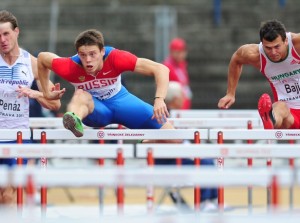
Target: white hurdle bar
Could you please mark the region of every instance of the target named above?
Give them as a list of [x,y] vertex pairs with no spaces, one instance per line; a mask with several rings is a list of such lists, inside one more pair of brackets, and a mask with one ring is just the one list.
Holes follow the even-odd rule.
[[33,129],[33,139],[37,140],[41,139],[41,135],[44,131],[48,140],[52,140],[61,139],[61,140],[74,139],[99,140],[99,139],[108,140],[121,140],[119,139],[128,140],[140,140],[144,139],[155,140],[163,140],[186,139],[193,139],[196,132],[200,133],[200,139],[208,139],[208,129],[171,129],[165,130],[166,129],[153,130],[155,129],[147,130],[131,130],[127,129],[117,130],[102,130],[88,129],[84,130],[84,134],[83,137],[78,138],[73,135],[73,133],[68,130],[64,129]]
[[136,144],[136,158],[147,158],[149,150],[152,150],[153,158],[216,158],[220,157],[229,158],[250,158],[248,157],[257,158],[300,158],[300,145],[298,144],[256,144]]
[[258,129],[249,130],[241,129],[212,129],[210,130],[209,131],[209,139],[213,140],[217,140],[218,138],[218,132],[222,132],[224,140],[234,140],[238,139],[243,140],[291,140],[296,140],[300,139],[300,131],[298,130],[282,129],[274,129],[270,130]]
[[249,123],[250,122],[253,128],[260,128],[262,127],[261,120],[260,118],[170,118],[169,121],[175,128],[228,128],[244,128],[246,129]]
[[134,158],[134,144],[0,144],[0,158],[11,158],[15,157],[32,158],[38,158],[42,157],[51,158],[111,158],[116,158],[119,150],[122,150],[123,154],[123,158]]
[[[263,127],[262,126],[260,118],[255,118],[251,117],[247,118],[233,118],[235,117],[227,118],[205,118],[199,117],[201,118],[169,118],[168,121],[176,128],[246,128],[249,121],[252,125],[255,128]],[[62,118],[30,118],[30,127],[35,128],[63,128]],[[112,124],[105,127],[106,128],[118,128],[118,124]],[[86,129],[90,127],[84,126]]]
[[[68,169],[64,168],[48,168],[46,172],[39,168],[22,168],[18,167],[13,169],[1,168],[0,175],[8,177],[11,185],[27,185],[28,175],[32,175],[34,181],[37,186],[45,185],[51,187],[78,187],[93,186],[97,187],[101,185],[113,187],[117,185],[146,187],[147,185],[166,186],[175,186],[184,187],[187,185],[202,185],[206,187],[216,187],[221,184],[221,185],[237,187],[251,184],[255,186],[266,186],[271,184],[273,176],[277,176],[279,184],[283,186],[294,184],[299,185],[299,178],[300,174],[288,169],[270,169],[266,168],[252,169],[226,169],[219,171],[215,168],[202,168],[184,167],[180,168],[166,167],[129,168],[120,167],[100,168]],[[0,178],[0,185],[4,186],[8,179]]]
[[288,169],[273,170],[269,169],[227,169],[223,171],[219,171],[215,168],[169,168],[147,167],[149,168],[110,168],[68,169],[49,169],[45,171],[35,168],[17,168],[13,170],[7,171],[7,169],[0,171],[0,185],[7,183],[7,180],[1,180],[6,176],[9,180],[10,185],[27,185],[27,187],[44,186],[52,187],[67,186],[75,187],[92,186],[109,186],[114,187],[115,185],[132,186],[138,186],[143,187],[151,185],[162,186],[172,186],[183,187],[189,185],[194,186],[201,185],[207,187],[217,187],[218,185],[235,186],[249,185],[258,186],[272,186],[272,205],[276,208],[278,204],[279,185],[292,185],[299,184],[299,173]]
[[[63,121],[61,117],[44,117],[40,118],[36,117],[33,117],[29,119],[29,126],[32,128],[64,128],[63,123]],[[118,128],[118,125],[116,124],[113,124],[106,126],[106,128]],[[84,128],[91,128],[87,126],[83,124]]]
[[[165,214],[147,215],[140,213],[136,215],[114,215],[116,216],[108,215],[109,216],[103,215],[97,217],[93,216],[88,216],[81,217],[75,216],[67,217],[67,214],[55,218],[55,220],[51,218],[47,219],[42,219],[38,217],[28,216],[30,217],[22,217],[13,215],[10,210],[2,209],[4,210],[0,210],[1,220],[4,222],[23,222],[46,223],[78,223],[87,222],[116,223],[184,223],[191,222],[218,223],[266,223],[270,222],[275,223],[280,223],[284,222],[289,223],[299,223],[299,219],[300,217],[299,213],[274,213],[254,215],[244,215],[238,214],[222,215],[205,214],[207,215],[195,214],[172,214],[167,213]],[[80,211],[88,210],[89,209],[84,209]],[[85,213],[87,215],[90,213]]]
[[28,129],[0,129],[0,140],[13,140],[17,141],[17,136],[18,132],[21,132],[22,134],[22,139],[25,140],[29,140],[31,136],[31,131]]
[[218,109],[193,109],[189,110],[171,110],[171,117],[174,118],[260,118],[260,117],[257,110],[237,109],[226,110]]

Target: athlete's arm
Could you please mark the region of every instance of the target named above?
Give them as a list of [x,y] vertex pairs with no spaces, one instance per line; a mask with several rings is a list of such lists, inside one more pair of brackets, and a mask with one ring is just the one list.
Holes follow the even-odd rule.
[[[44,107],[51,110],[57,110],[61,107],[61,103],[59,99],[55,100],[52,100],[46,99],[41,91],[42,88],[40,82],[38,74],[37,61],[37,60],[35,57],[31,56],[33,65],[32,64],[33,69],[33,73],[39,90],[38,94],[39,92],[41,96],[34,98]],[[51,91],[56,90],[56,91],[60,90],[60,84],[56,84],[54,85],[49,79],[49,86],[51,90]]]
[[248,44],[240,47],[232,56],[229,65],[228,70],[228,74],[227,91],[225,96],[219,100],[218,107],[222,109],[228,109],[235,101],[235,95],[237,87],[242,71],[243,65],[245,64],[249,64],[258,67],[257,63],[258,64],[260,60],[259,55],[258,45],[256,44]]
[[169,115],[164,99],[165,99],[167,92],[169,80],[169,70],[165,65],[158,63],[155,62],[148,59],[140,58],[138,58],[135,67],[134,72],[141,74],[150,76],[154,76],[156,83],[156,90],[154,102],[154,114],[152,118],[156,118],[159,123],[164,123],[167,118]]
[[[42,92],[25,87],[21,86],[18,86],[20,87],[16,90],[18,93],[18,97],[27,97],[35,99],[44,107],[48,109],[53,110],[55,111],[59,109],[61,105],[60,100],[49,100],[45,98]],[[36,80],[38,87],[39,91],[41,89],[40,84],[38,79],[37,68],[37,59],[31,55],[31,60],[32,70],[34,77],[35,81]],[[49,84],[52,90],[60,90],[60,85],[56,83],[55,87],[51,81],[50,82]]]
[[56,85],[54,89],[51,85],[52,84],[53,85],[50,80],[50,70],[53,70],[52,65],[53,58],[54,59],[59,57],[55,54],[48,52],[43,52],[38,55],[37,65],[38,71],[38,77],[42,92],[43,92],[44,97],[50,100],[55,100],[60,99],[65,92],[65,88],[64,88],[60,90],[58,86]]

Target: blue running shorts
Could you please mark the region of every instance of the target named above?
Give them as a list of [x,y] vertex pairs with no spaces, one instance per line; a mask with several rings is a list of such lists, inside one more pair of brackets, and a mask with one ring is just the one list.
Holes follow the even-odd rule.
[[104,100],[100,100],[97,98],[93,97],[94,105],[94,110],[92,113],[82,120],[85,125],[92,127],[103,127],[110,124],[120,124],[130,129],[160,129],[163,125],[158,123],[156,119],[151,119],[153,115],[153,106],[143,101],[129,92],[123,85],[121,89],[116,95],[111,98]]

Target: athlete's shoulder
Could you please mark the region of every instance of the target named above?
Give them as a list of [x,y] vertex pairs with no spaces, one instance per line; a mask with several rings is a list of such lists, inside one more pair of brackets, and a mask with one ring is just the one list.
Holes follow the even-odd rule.
[[128,51],[118,49],[111,47],[105,47],[104,65],[108,65],[115,69],[119,72],[129,71],[133,71],[135,67],[137,59],[137,57],[133,54]]
[[52,68],[55,69],[61,70],[63,68],[67,67],[69,68],[74,67],[78,67],[79,64],[80,68],[82,65],[80,60],[78,56],[79,55],[75,55],[71,57],[59,57],[53,58],[52,63]]
[[240,46],[236,52],[235,51],[235,56],[239,58],[240,59],[259,59],[260,55],[259,48],[259,44],[246,44],[241,46]]
[[52,69],[55,73],[64,78],[68,80],[72,77],[77,75],[73,75],[81,73],[82,67],[81,62],[78,56],[76,55],[75,55],[71,57],[58,57],[53,59],[52,62]]
[[117,49],[111,46],[105,46],[104,48],[105,52],[104,56],[104,60],[110,56],[111,55],[115,53],[117,52],[115,51],[119,51]]
[[22,48],[20,48],[21,54],[24,58],[26,58],[30,59],[31,58],[31,54],[26,50]]

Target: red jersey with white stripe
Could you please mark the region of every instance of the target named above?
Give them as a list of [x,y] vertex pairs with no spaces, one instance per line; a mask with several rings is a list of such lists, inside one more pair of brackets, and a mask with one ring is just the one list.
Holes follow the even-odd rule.
[[116,49],[112,47],[105,47],[105,51],[103,67],[98,73],[97,76],[94,76],[87,74],[83,67],[78,55],[68,58],[55,58],[52,63],[52,68],[55,73],[75,86],[76,89],[81,89],[89,92],[92,96],[102,100],[108,99],[112,97],[118,93],[121,89],[121,74],[126,71],[133,71],[135,68],[137,57],[129,52]]
[[261,72],[265,75],[269,82],[271,86],[274,96],[275,101],[285,101],[289,108],[300,109],[300,88],[299,84],[300,74],[300,57],[296,51],[293,45],[292,40],[291,33],[287,33],[288,45],[288,53],[287,57],[284,61],[278,62],[273,62],[269,60],[263,49],[262,43],[259,44],[260,57],[261,67]]

